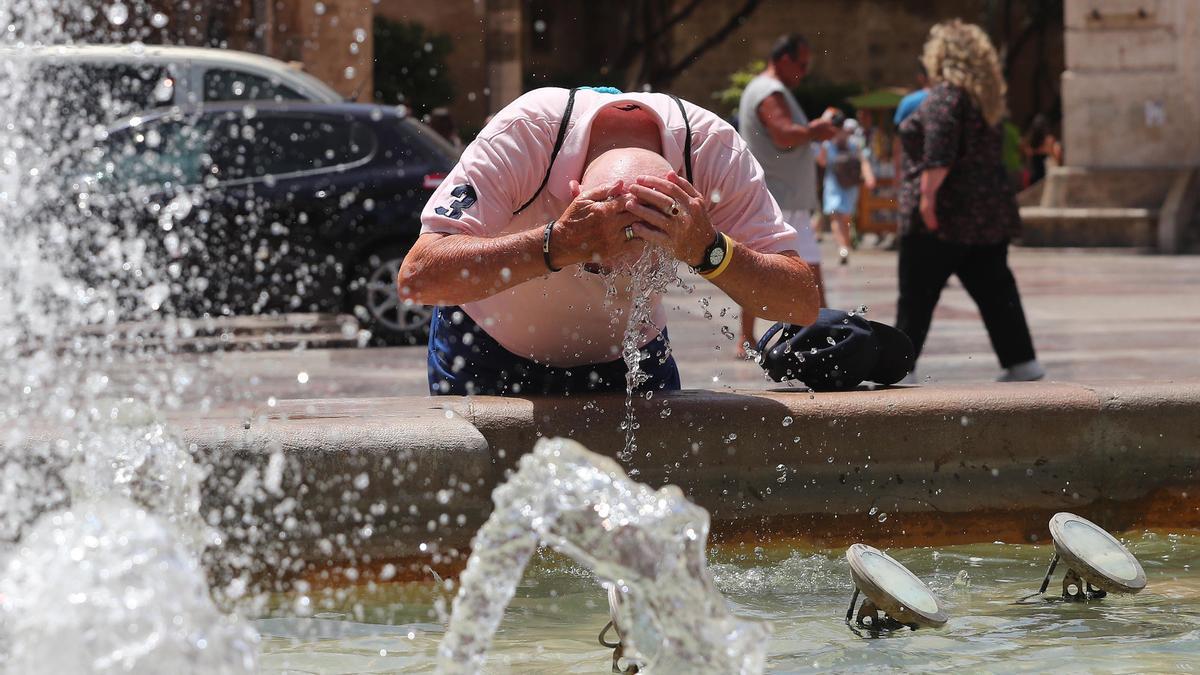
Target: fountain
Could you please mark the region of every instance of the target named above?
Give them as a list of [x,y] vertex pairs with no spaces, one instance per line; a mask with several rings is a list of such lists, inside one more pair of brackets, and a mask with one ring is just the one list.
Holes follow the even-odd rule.
[[705,548],[709,529],[707,513],[686,500],[679,488],[670,485],[657,491],[629,480],[617,463],[566,439],[543,440],[520,461],[518,471],[494,492],[495,510],[473,539],[473,553],[463,573],[446,636],[439,649],[441,673],[479,673],[493,634],[535,548],[543,543],[572,558],[612,585],[621,600],[615,604],[616,624],[632,628],[621,636],[626,655],[638,657],[652,672],[761,673],[769,625],[738,619],[730,614],[707,569]]
[[[49,207],[64,198],[44,147],[98,133],[99,118],[66,115],[17,59],[0,66],[0,243],[0,510],[0,669],[10,672],[204,672],[426,670],[513,669],[602,670],[611,655],[595,645],[595,633],[610,616],[597,578],[614,590],[622,642],[652,672],[733,672],[996,667],[997,662],[1069,658],[1080,669],[1162,670],[1189,667],[1200,644],[1196,489],[1199,388],[1169,383],[881,390],[814,394],[786,389],[753,393],[690,391],[648,398],[283,400],[222,396],[211,361],[178,359],[168,343],[143,352],[117,348],[116,323],[125,316],[163,318],[165,266],[135,232]],[[1146,591],[1097,603],[1011,604],[1045,568],[1049,515],[1068,509],[1112,530],[1146,567]],[[840,620],[853,585],[841,548],[859,539],[883,547],[947,603],[951,618],[940,631],[897,632],[865,646]],[[115,0],[71,26],[71,2],[0,0],[3,48],[97,37],[135,42],[149,20],[142,4]]]

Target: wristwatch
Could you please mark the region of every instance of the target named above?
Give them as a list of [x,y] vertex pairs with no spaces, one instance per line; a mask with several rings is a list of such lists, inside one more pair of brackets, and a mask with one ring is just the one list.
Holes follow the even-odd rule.
[[703,275],[714,271],[720,267],[725,260],[729,253],[729,247],[728,238],[722,233],[718,232],[713,240],[704,251],[700,264],[693,268],[695,272]]

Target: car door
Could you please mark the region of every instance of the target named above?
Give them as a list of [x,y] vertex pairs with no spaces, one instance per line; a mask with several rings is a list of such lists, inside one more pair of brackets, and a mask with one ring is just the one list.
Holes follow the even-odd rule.
[[362,168],[376,153],[378,140],[370,126],[340,112],[302,109],[271,109],[259,111],[252,121],[255,130],[257,191],[263,215],[273,231],[283,234],[296,267],[293,271],[295,299],[288,300],[292,307],[309,311],[338,311],[345,305],[342,284],[347,268],[344,243],[355,235],[354,226],[361,214]]
[[207,295],[209,279],[206,263],[209,254],[205,223],[211,207],[206,204],[205,180],[215,174],[208,150],[212,129],[197,120],[172,115],[115,130],[102,141],[60,167],[75,189],[74,202],[82,217],[92,221],[84,230],[94,235],[80,245],[85,246],[90,268],[82,272],[98,286],[112,289],[119,297],[124,319],[138,319],[159,310],[191,316],[208,310]]

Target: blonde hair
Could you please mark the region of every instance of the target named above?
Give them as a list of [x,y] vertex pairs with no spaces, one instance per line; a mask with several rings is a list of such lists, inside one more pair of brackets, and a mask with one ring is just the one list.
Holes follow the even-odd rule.
[[985,32],[979,26],[954,19],[934,25],[924,46],[922,61],[932,84],[944,82],[965,89],[979,107],[987,125],[996,125],[1006,114],[1006,83],[1003,77],[997,54]]

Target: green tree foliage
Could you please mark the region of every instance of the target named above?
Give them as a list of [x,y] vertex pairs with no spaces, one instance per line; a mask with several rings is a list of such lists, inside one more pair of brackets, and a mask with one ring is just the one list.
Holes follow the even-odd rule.
[[429,32],[419,23],[402,22],[376,17],[374,21],[374,68],[375,100],[381,103],[392,104],[403,103],[416,115],[423,115],[436,107],[448,104],[453,98],[453,88],[447,70],[447,59],[452,49],[451,37],[446,34]]
[[[804,79],[799,87],[792,91],[801,107],[810,118],[814,118],[822,113],[827,107],[834,106],[852,115],[855,111],[848,99],[864,91],[862,84],[833,82],[811,74]],[[747,84],[765,68],[765,61],[757,60],[730,75],[730,87],[714,93],[713,97],[719,101],[721,109],[730,111],[731,115],[736,116],[740,99]]]

